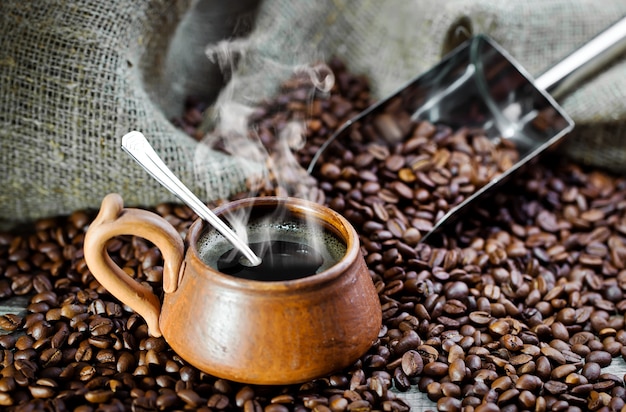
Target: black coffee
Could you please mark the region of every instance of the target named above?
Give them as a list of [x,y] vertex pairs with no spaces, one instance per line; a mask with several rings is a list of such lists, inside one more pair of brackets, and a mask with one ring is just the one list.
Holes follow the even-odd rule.
[[299,279],[326,270],[338,262],[346,253],[346,244],[331,232],[319,227],[312,227],[304,222],[291,220],[279,222],[274,222],[269,219],[253,219],[246,227],[249,247],[262,259],[261,265],[254,267],[247,264],[247,259],[216,231],[211,230],[202,235],[197,244],[199,254],[204,263],[223,273],[241,278],[265,281],[275,281]]
[[220,272],[246,279],[271,281],[290,280],[306,277],[316,273],[324,262],[322,255],[308,245],[295,242],[276,240],[268,242],[260,242],[249,244],[250,248],[262,259],[262,264],[255,266],[246,265],[247,260],[240,252],[233,249],[222,254],[217,261],[217,268]]

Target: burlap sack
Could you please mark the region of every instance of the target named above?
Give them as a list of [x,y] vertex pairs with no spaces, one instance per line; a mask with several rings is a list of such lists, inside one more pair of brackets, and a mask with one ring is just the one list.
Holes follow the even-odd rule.
[[[181,0],[77,0],[73,1],[5,0],[0,3],[0,222],[6,226],[39,217],[67,213],[80,208],[96,208],[104,194],[116,191],[131,205],[151,205],[173,198],[119,149],[120,137],[130,129],[142,130],[175,173],[205,201],[223,197],[242,189],[251,164],[213,152],[177,131],[167,119],[179,112],[185,95],[204,89],[207,99],[215,95],[223,77],[230,79],[210,114],[218,113],[232,102],[248,107],[273,93],[277,84],[297,70],[335,55],[346,61],[352,71],[370,76],[375,95],[383,97],[434,65],[447,52],[474,33],[488,33],[534,74],[540,73],[626,13],[626,2],[619,0],[534,0],[515,2],[507,0],[264,0],[254,15],[255,1]],[[568,140],[568,154],[580,160],[622,171],[626,152],[622,145],[626,115],[626,63],[622,60],[560,102],[577,123],[576,131]],[[234,31],[254,27],[250,36],[231,41]]]
[[[244,185],[247,172],[230,157],[213,152],[176,129],[168,119],[173,113],[182,109],[185,95],[203,90],[216,94],[221,84],[220,71],[203,56],[203,65],[195,68],[204,75],[204,87],[198,87],[189,74],[194,68],[180,69],[180,54],[204,56],[205,45],[230,36],[242,27],[241,21],[249,18],[248,11],[251,1],[229,2],[181,0],[84,0],[62,1],[38,0],[5,0],[0,3],[0,183],[0,225],[5,228],[40,217],[64,214],[83,208],[97,208],[103,196],[110,192],[121,192],[127,205],[151,205],[174,198],[120,149],[121,136],[130,130],[141,130],[176,174],[204,199],[224,198]],[[211,6],[200,37],[190,38],[176,29],[187,25],[188,16],[206,15],[208,2]],[[178,73],[179,83],[165,81]]]

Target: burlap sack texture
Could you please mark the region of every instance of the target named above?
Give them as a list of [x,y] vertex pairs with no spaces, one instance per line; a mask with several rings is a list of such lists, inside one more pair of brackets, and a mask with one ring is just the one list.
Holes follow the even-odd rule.
[[[8,228],[41,217],[60,215],[84,208],[97,208],[102,198],[109,192],[121,192],[127,205],[151,205],[175,199],[120,149],[121,137],[130,130],[141,130],[173,171],[201,197],[208,200],[222,198],[244,186],[247,171],[229,157],[212,151],[177,130],[168,119],[175,111],[181,111],[185,94],[198,93],[201,89],[216,94],[222,84],[219,70],[206,59],[194,69],[202,73],[206,84],[199,85],[188,81],[193,77],[179,66],[181,53],[204,55],[204,45],[231,36],[242,27],[241,20],[246,18],[251,1],[238,1],[224,7],[219,1],[169,0],[59,0],[4,0],[0,5],[0,228]],[[200,8],[198,16],[211,10],[201,38],[190,39],[176,29],[186,25],[191,12]],[[172,83],[173,72],[188,83]],[[190,40],[201,40],[202,44],[191,47]],[[196,173],[203,167],[208,173]],[[170,109],[167,115],[160,108]]]
[[[486,32],[536,77],[626,14],[626,2],[619,0],[535,0],[521,1],[499,0],[320,0],[313,2],[282,0],[265,0],[260,9],[255,28],[239,71],[240,80],[226,96],[244,99],[249,102],[268,93],[269,82],[258,82],[258,73],[275,74],[277,79],[285,75],[278,68],[289,69],[316,59],[323,60],[334,54],[347,61],[353,72],[366,74],[371,80],[375,95],[383,98],[439,62],[443,56],[472,35]],[[576,122],[576,129],[561,146],[565,153],[580,162],[622,173],[626,172],[626,61],[622,58],[558,102]]]
[[[531,0],[517,3],[506,0],[297,0],[264,0],[257,11],[253,33],[246,39],[216,46],[229,33],[214,33],[216,22],[230,22],[226,28],[241,27],[241,14],[248,16],[251,0],[226,2],[215,0],[123,0],[93,1],[3,0],[0,4],[0,211],[0,225],[5,227],[39,217],[68,213],[79,208],[97,208],[105,193],[120,192],[128,205],[151,205],[173,198],[119,149],[120,137],[130,129],[142,130],[175,173],[206,201],[224,197],[242,188],[249,170],[231,158],[214,153],[178,132],[167,119],[181,110],[182,100],[189,92],[205,88],[210,98],[216,91],[215,76],[232,67],[216,67],[215,50],[234,51],[239,64],[215,106],[233,99],[249,106],[273,93],[276,85],[299,67],[337,55],[347,61],[352,71],[370,76],[376,96],[383,97],[436,64],[442,56],[471,35],[487,32],[535,75],[540,73],[626,13],[626,2],[619,0]],[[560,102],[577,123],[576,132],[567,138],[566,153],[581,161],[624,172],[626,152],[623,147],[626,113],[626,62],[620,61]],[[210,61],[204,53],[205,46],[212,50]]]

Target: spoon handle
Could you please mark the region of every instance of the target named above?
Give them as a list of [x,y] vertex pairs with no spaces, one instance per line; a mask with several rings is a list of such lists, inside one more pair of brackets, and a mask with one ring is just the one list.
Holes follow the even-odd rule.
[[122,141],[122,149],[127,153],[155,179],[194,211],[199,216],[203,219],[208,222],[232,244],[255,266],[261,263],[261,259],[251,250],[247,244],[240,239],[234,231],[219,218],[199,199],[187,188],[165,164],[141,132],[136,131],[132,131],[123,136]]

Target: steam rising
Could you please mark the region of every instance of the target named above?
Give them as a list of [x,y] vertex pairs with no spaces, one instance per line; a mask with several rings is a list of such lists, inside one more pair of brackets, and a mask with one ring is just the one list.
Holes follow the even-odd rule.
[[[247,198],[257,196],[261,190],[272,190],[280,196],[289,196],[315,200],[310,189],[315,186],[316,182],[297,161],[294,155],[294,151],[302,148],[306,143],[306,119],[292,119],[280,130],[274,130],[275,143],[270,150],[264,146],[257,132],[249,124],[250,115],[257,109],[254,103],[275,93],[276,86],[294,75],[307,75],[312,85],[310,95],[312,100],[315,93],[329,93],[335,81],[332,71],[324,64],[297,65],[289,66],[267,59],[257,60],[255,66],[264,69],[251,71],[246,67],[238,67],[242,61],[248,61],[246,54],[251,42],[263,41],[258,37],[221,42],[207,49],[206,53],[209,59],[218,64],[222,71],[229,80],[212,109],[214,124],[213,130],[204,137],[203,143],[212,148],[218,147],[223,151],[231,155],[248,178],[248,189]],[[246,228],[249,216],[226,216],[233,228],[243,240],[249,243]],[[210,165],[204,164],[196,155],[195,169],[205,174]],[[228,193],[228,188],[221,188],[220,193]],[[218,177],[219,171],[208,170]],[[281,221],[281,216],[272,216],[277,221]],[[310,245],[319,250],[319,245]],[[253,55],[253,59],[261,58]]]

